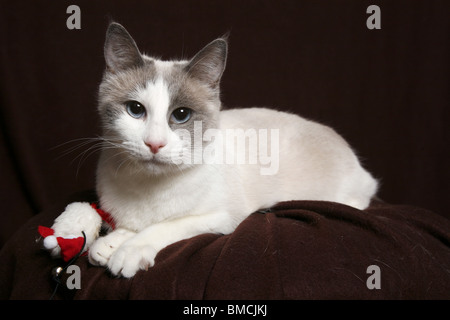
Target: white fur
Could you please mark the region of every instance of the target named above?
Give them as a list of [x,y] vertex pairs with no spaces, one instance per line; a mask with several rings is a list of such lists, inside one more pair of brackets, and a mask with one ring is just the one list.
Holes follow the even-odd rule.
[[167,86],[162,78],[160,77],[154,82],[148,82],[145,88],[135,93],[136,100],[142,102],[146,107],[147,111],[147,115],[143,132],[141,133],[143,142],[150,144],[159,144],[166,145],[170,137],[169,134],[169,128],[167,124],[167,116],[170,100],[169,92]]

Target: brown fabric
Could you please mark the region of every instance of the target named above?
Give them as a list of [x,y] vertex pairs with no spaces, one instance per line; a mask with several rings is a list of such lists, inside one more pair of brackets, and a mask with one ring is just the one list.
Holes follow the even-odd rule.
[[[80,1],[29,0],[15,1],[1,0],[0,5],[0,176],[1,185],[0,246],[29,218],[71,194],[94,187],[96,155],[76,157],[93,145],[88,145],[68,154],[64,153],[83,141],[64,144],[71,140],[97,136],[100,132],[96,110],[96,93],[104,66],[102,47],[109,18],[125,25],[143,51],[166,59],[192,56],[208,42],[230,31],[230,48],[228,61],[222,84],[223,101],[227,107],[268,106],[291,111],[332,126],[345,137],[360,155],[366,167],[381,179],[380,197],[386,201],[421,206],[448,217],[447,198],[450,193],[449,146],[450,28],[450,1],[415,0],[375,1],[381,8],[381,30],[366,29],[367,9],[374,1],[270,0],[191,1],[179,0],[126,1],[112,0]],[[67,6],[77,4],[81,10],[81,30],[70,30],[66,28]]]
[[[159,253],[154,267],[137,273],[133,279],[113,278],[104,268],[90,266],[86,257],[79,258],[76,263],[81,269],[81,290],[63,288],[59,289],[55,299],[450,299],[450,223],[447,219],[428,211],[415,207],[376,203],[363,212],[344,205],[326,202],[298,201],[281,203],[266,213],[253,213],[230,235],[205,234],[173,244]],[[0,298],[23,299],[49,299],[55,285],[50,278],[52,267],[64,265],[63,261],[51,259],[36,241],[38,224],[49,226],[64,206],[59,205],[33,218],[12,238],[0,253]],[[368,290],[366,283],[369,276],[366,269],[371,265],[377,265],[380,269],[381,289]],[[84,195],[77,200],[95,200]],[[63,283],[68,279],[66,274]]]

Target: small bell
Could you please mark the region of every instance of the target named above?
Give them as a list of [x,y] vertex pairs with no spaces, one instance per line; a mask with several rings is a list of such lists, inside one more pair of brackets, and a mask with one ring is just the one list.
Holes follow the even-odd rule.
[[59,277],[60,273],[64,270],[63,269],[62,267],[56,267],[52,269],[52,276],[56,278]]

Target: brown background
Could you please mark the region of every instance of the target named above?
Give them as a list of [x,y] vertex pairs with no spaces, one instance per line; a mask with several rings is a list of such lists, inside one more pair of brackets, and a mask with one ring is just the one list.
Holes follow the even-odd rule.
[[[359,154],[366,168],[381,180],[380,197],[387,202],[410,204],[430,209],[450,218],[446,205],[449,192],[449,153],[450,5],[449,1],[320,1],[316,0],[268,1],[153,0],[149,1],[74,1],[50,0],[0,1],[0,177],[1,181],[0,246],[29,218],[75,192],[94,188],[96,153],[86,158],[79,155],[93,144],[65,153],[82,142],[73,140],[95,136],[100,133],[96,107],[96,93],[104,65],[102,48],[107,24],[112,19],[123,24],[133,36],[143,52],[166,59],[190,57],[211,40],[230,31],[230,48],[227,68],[222,83],[223,100],[226,107],[268,106],[290,111],[332,126],[346,138]],[[380,5],[382,30],[366,29],[367,7],[372,4]],[[81,9],[81,30],[67,30],[67,6],[77,4]]]

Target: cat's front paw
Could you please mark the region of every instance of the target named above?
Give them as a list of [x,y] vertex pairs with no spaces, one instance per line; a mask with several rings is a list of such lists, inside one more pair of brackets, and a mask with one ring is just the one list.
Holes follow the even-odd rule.
[[125,243],[114,252],[108,262],[108,267],[112,274],[118,276],[122,276],[126,278],[131,278],[140,270],[145,270],[154,265],[154,262],[157,252],[152,246],[144,243]]
[[101,266],[106,266],[111,256],[124,242],[136,234],[131,231],[124,229],[118,229],[114,231],[103,237],[98,238],[91,246],[89,253],[89,262],[94,265]]

